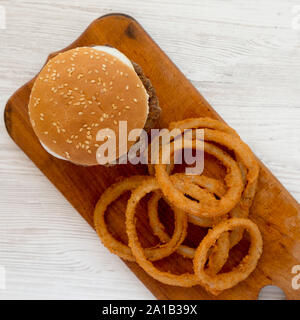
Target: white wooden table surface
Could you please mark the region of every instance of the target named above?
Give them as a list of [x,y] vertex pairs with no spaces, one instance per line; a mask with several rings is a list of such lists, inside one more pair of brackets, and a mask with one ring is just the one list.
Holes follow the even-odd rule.
[[[31,79],[39,70],[49,53],[64,47],[74,40],[96,17],[113,12],[123,12],[135,17],[173,61],[204,95],[222,117],[239,132],[242,137],[299,202],[300,198],[300,17],[299,0],[196,0],[192,1],[170,0],[143,1],[133,0],[51,0],[0,0],[0,107],[4,108],[6,101],[21,85]],[[118,258],[110,254],[101,244],[94,232],[61,195],[12,141],[7,134],[2,120],[0,124],[0,274],[6,271],[6,290],[0,288],[0,299],[53,299],[77,298],[82,299],[150,299],[154,298]],[[274,290],[269,290],[265,298],[280,297]],[[5,11],[6,29],[1,21]]]

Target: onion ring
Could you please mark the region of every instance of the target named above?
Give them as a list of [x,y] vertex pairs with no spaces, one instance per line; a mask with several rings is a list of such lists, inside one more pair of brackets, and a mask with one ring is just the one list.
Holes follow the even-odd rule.
[[[206,289],[213,294],[217,294],[221,291],[231,288],[248,277],[254,270],[262,253],[263,242],[261,234],[256,224],[249,219],[237,218],[232,218],[222,222],[209,231],[196,250],[194,260],[194,270],[199,280]],[[229,272],[212,275],[206,272],[205,267],[209,250],[216,242],[222,233],[234,230],[236,228],[242,228],[247,230],[251,238],[251,242],[248,254],[243,258],[239,265]]]
[[190,287],[199,284],[199,281],[195,274],[185,273],[180,275],[176,275],[168,272],[161,271],[154,266],[146,257],[145,252],[140,243],[138,237],[135,222],[136,224],[135,212],[136,214],[136,207],[139,201],[147,194],[154,191],[159,190],[159,186],[155,178],[146,181],[136,189],[132,193],[127,205],[126,216],[126,228],[129,241],[129,245],[136,260],[136,261],[144,270],[146,272],[155,279],[161,282],[169,285],[186,287]]
[[[243,191],[240,203],[234,208],[230,214],[231,217],[235,217],[246,218],[249,212],[249,208],[251,207],[256,190],[257,186],[257,182],[259,171],[259,167],[250,149],[248,155],[252,160],[252,181],[251,178],[251,172],[248,177],[250,182],[246,183],[247,170],[244,165],[248,163],[241,163],[242,159],[241,159],[239,154],[235,154],[240,167],[245,186],[245,190]],[[220,121],[205,117],[201,118],[197,118],[187,119],[181,121],[175,122],[171,122],[169,126],[169,131],[175,128],[179,128],[182,132],[185,129],[191,129],[206,128],[218,130],[235,136],[239,139],[239,137],[235,130],[227,125]],[[231,247],[235,245],[241,240],[243,233],[242,229],[237,228],[231,233],[230,237]],[[251,166],[247,168],[250,171]],[[253,162],[256,162],[256,164],[253,165]],[[228,147],[228,143],[226,146]]]
[[[216,273],[220,271],[227,260],[230,248],[229,235],[226,231],[218,240],[211,252],[209,259],[209,268],[211,273]],[[165,231],[164,225],[160,222],[158,214],[158,202],[162,196],[160,192],[154,192],[148,202],[148,212],[150,225],[154,234],[163,242],[166,242],[170,240],[169,236]],[[170,176],[173,178],[187,180],[186,183],[196,183],[201,186],[206,188],[213,193],[220,197],[224,194],[225,190],[224,185],[218,180],[204,176],[186,176],[183,174],[177,174]],[[201,226],[204,224],[210,227],[219,222],[223,217],[218,218],[214,220],[210,218],[203,218],[191,215],[189,215],[189,222],[195,222],[196,225]],[[193,259],[195,253],[195,249],[184,245],[180,245],[176,252],[186,258]],[[197,196],[192,195],[195,199]]]
[[[186,198],[172,183],[166,169],[166,164],[160,163],[155,165],[156,174],[156,178],[161,189],[168,201],[185,212],[199,216],[209,218],[221,216],[227,213],[236,206],[240,198],[243,187],[242,178],[240,170],[237,164],[226,152],[214,145],[204,142],[204,151],[218,158],[227,168],[228,172],[225,181],[228,187],[228,189],[223,197],[219,200],[215,200],[214,203],[210,202],[206,203],[205,202],[197,203],[196,202]],[[195,140],[185,140],[185,144],[184,147],[193,148],[193,149],[199,147]],[[176,152],[176,147],[174,145],[172,152]]]
[[[132,191],[139,186],[143,182],[153,179],[147,176],[133,176],[123,180],[114,184],[104,191],[99,200],[95,208],[94,215],[94,224],[99,237],[104,245],[113,253],[128,261],[135,261],[134,257],[131,252],[131,249],[125,244],[115,239],[109,231],[105,221],[105,212],[108,206],[126,191]],[[175,227],[173,237],[166,243],[162,245],[144,249],[147,257],[152,261],[161,259],[164,257],[168,256],[176,250],[184,239],[185,239],[187,226],[187,217],[183,212],[175,208],[174,207],[175,223]]]

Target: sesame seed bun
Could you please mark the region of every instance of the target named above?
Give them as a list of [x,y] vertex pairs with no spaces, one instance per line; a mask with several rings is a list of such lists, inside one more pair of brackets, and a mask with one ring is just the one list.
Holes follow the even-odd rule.
[[[82,165],[94,165],[98,164],[96,157],[97,149],[104,142],[96,141],[97,132],[101,129],[108,128],[114,130],[117,140],[116,150],[117,158],[123,155],[119,153],[119,121],[127,121],[127,133],[136,128],[148,128],[153,125],[159,116],[160,111],[154,89],[149,81],[144,75],[140,67],[133,63],[119,51],[113,48],[106,50],[100,48],[81,47],[58,54],[46,64],[35,81],[31,94],[29,104],[29,116],[34,130],[43,147],[54,156]],[[135,141],[127,141],[127,152]]]

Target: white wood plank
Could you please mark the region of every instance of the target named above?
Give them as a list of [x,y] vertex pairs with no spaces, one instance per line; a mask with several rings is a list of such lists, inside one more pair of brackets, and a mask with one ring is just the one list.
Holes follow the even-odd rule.
[[[293,17],[292,8],[300,3],[296,0],[234,0],[230,1],[216,0],[189,1],[169,0],[142,1],[134,0],[89,0],[81,1],[67,0],[63,1],[55,0],[0,0],[0,5],[6,8],[7,30],[0,30],[0,105],[2,109],[10,95],[25,82],[31,79],[40,69],[49,53],[63,48],[80,35],[92,20],[106,13],[121,12],[134,16],[175,63],[210,102],[226,121],[236,129],[244,139],[298,201],[300,200],[300,181],[299,177],[300,163],[300,31],[292,28]],[[5,266],[7,273],[6,290],[0,290],[0,298],[91,299],[117,299],[154,298],[122,263],[102,246],[92,230],[20,150],[10,140],[1,121],[0,126],[0,265]],[[263,297],[281,297],[274,291],[268,290]]]

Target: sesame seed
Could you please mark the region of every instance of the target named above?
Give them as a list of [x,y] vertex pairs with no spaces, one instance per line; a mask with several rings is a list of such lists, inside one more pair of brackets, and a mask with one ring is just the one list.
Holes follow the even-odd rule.
[[78,112],[78,115],[82,115],[84,113],[82,112]]
[[54,140],[51,141],[55,144],[56,144],[56,141]]
[[136,104],[138,101],[135,97],[133,100]]
[[117,121],[115,120],[113,121],[115,125],[117,125]]
[[130,109],[130,106],[125,106],[126,109]]
[[48,133],[48,131],[45,131],[44,134],[47,135]]
[[90,150],[86,151],[90,154],[93,152]]
[[128,85],[124,88],[127,90],[129,90],[129,86]]

